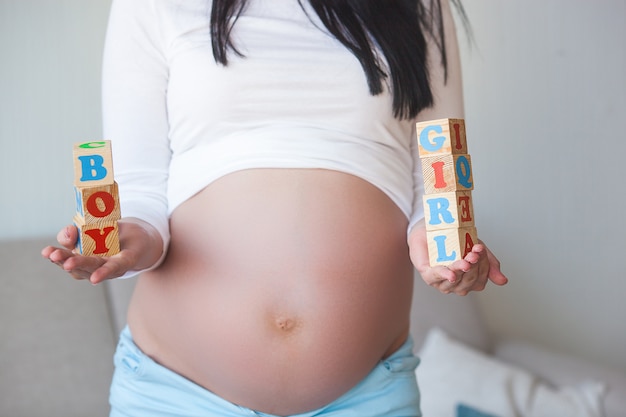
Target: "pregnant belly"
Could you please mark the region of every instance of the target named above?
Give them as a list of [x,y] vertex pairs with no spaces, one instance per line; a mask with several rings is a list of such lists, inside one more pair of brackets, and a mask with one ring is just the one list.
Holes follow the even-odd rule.
[[177,209],[171,217],[172,238],[168,257],[162,267],[140,277],[129,311],[129,324],[137,344],[153,359],[231,402],[263,412],[281,415],[301,413],[327,404],[351,388],[369,372],[381,358],[395,350],[406,339],[412,283],[412,271],[406,245],[406,218],[384,193],[361,179],[332,170],[248,170],[231,174],[215,182]]

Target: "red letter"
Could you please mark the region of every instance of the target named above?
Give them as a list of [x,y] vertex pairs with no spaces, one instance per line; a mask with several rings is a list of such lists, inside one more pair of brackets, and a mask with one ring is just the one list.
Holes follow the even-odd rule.
[[465,232],[465,243],[464,250],[462,258],[464,258],[470,251],[471,253],[472,248],[474,245],[470,233]]
[[467,222],[472,220],[469,202],[469,196],[459,196],[458,200],[458,204],[460,209],[460,221],[463,222]]
[[[104,191],[99,191],[91,195],[87,201],[86,204],[87,211],[91,214],[96,217],[105,217],[113,211],[115,207],[115,201],[112,195]],[[104,209],[100,209],[100,205],[98,203],[98,198],[102,203]]]
[[96,249],[92,252],[95,254],[106,254],[109,250],[106,245],[106,238],[110,232],[114,230],[114,227],[106,227],[102,230],[98,229],[94,229],[86,230],[84,233],[89,236],[94,240],[96,244]]
[[434,187],[437,188],[445,188],[447,185],[444,178],[443,168],[444,166],[444,162],[436,162],[431,165],[435,174],[435,182]]
[[456,135],[455,148],[458,150],[462,149],[462,144],[460,138],[460,125],[459,123],[455,123],[453,126]]

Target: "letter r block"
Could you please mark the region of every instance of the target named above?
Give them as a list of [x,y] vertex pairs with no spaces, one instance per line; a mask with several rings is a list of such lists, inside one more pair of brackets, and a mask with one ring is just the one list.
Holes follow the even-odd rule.
[[460,154],[468,154],[466,138],[465,123],[463,119],[455,119],[447,118],[416,123],[416,130],[419,154],[421,158],[439,155]]
[[465,227],[463,228],[455,228],[427,231],[427,240],[430,264],[431,266],[442,265],[448,265],[456,261],[464,258],[471,250],[474,244],[478,242],[476,228],[472,227]]
[[94,142],[79,143],[74,145],[73,153],[74,171],[74,185],[78,187],[89,186],[109,185],[114,182],[114,178],[111,143],[110,141],[98,141]]
[[472,198],[472,193],[469,191],[454,192],[431,194],[424,195],[423,199],[426,224],[426,230],[435,230],[474,226],[474,216]]

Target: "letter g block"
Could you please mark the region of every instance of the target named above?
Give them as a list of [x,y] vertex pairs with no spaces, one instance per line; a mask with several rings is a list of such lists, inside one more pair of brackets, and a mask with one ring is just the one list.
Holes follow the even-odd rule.
[[455,119],[447,118],[423,122],[416,123],[416,130],[419,154],[421,158],[430,157],[438,155],[463,154],[468,154],[466,138],[465,123],[463,119]]

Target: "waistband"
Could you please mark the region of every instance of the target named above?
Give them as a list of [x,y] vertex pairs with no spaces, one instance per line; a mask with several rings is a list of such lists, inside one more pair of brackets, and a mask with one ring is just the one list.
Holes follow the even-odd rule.
[[[133,341],[128,325],[121,333],[115,357],[116,368],[111,388],[110,400],[111,406],[111,417],[177,417],[188,416],[251,417],[278,417],[234,404],[224,399],[155,362],[141,351]],[[379,362],[371,372],[352,389],[329,404],[318,409],[292,416],[297,417],[331,416],[360,417],[407,416],[421,417],[419,406],[419,392],[415,375],[415,370],[420,361],[413,353],[413,340],[410,336],[405,343],[389,357]]]

